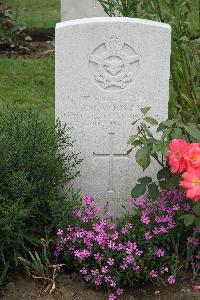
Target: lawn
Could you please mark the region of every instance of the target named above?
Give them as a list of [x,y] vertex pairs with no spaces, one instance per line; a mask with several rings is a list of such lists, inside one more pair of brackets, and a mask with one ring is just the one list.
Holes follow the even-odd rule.
[[0,70],[0,92],[0,106],[3,107],[14,104],[21,107],[31,107],[36,108],[43,114],[49,118],[53,119],[54,115],[54,59],[36,59],[28,60],[17,58],[19,59],[1,59],[0,62],[1,67]]
[[[27,23],[29,32],[48,32],[52,31],[56,23],[60,21],[60,0],[4,0],[4,3],[18,10],[18,19]],[[198,14],[199,0],[191,0],[192,10],[190,20],[193,24],[193,26],[197,28],[199,27],[198,18]]]
[[13,8],[18,10],[18,20],[23,21],[27,23],[28,29],[31,32],[47,32],[52,31],[52,30],[55,26],[56,23],[60,21],[60,0],[4,0],[4,3],[9,6]]

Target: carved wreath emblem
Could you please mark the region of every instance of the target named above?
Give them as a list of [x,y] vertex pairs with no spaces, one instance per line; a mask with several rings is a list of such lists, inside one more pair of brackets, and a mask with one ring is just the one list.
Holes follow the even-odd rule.
[[112,37],[97,48],[95,50],[89,57],[89,62],[97,65],[97,70],[94,74],[94,78],[97,83],[104,89],[112,88],[110,89],[113,90],[123,89],[132,82],[133,75],[130,66],[134,63],[139,62],[139,57],[132,48],[120,40],[121,39],[116,37]]

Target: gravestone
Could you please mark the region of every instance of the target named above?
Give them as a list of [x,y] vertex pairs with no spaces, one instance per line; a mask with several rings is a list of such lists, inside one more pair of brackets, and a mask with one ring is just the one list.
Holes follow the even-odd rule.
[[96,0],[61,0],[61,21],[65,21],[75,19],[87,18],[92,17],[100,17],[107,16],[99,2]]
[[[108,202],[111,208],[117,212],[121,211],[121,206],[130,196],[130,192],[139,177],[144,176],[141,168],[137,165],[133,154],[127,155],[128,146],[127,141],[132,132],[132,121],[142,115],[139,108],[150,106],[152,115],[160,120],[166,119],[168,112],[169,82],[170,70],[171,34],[170,25],[145,20],[126,18],[92,18],[86,19],[69,21],[57,24],[56,31],[56,116],[64,123],[73,127],[72,135],[76,142],[75,150],[80,151],[84,160],[80,168],[81,176],[75,182],[75,187],[81,188],[82,194],[91,194],[104,205]],[[152,165],[147,170],[146,175],[155,175],[156,166]]]

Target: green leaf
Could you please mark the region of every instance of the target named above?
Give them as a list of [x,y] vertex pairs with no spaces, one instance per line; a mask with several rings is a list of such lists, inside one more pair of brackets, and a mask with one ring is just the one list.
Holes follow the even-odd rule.
[[131,196],[134,198],[137,198],[143,195],[146,191],[146,184],[142,183],[143,184],[138,184],[133,188],[131,192]]
[[140,112],[141,111],[143,115],[147,115],[145,114],[152,108],[150,107],[143,107],[145,108],[140,108]]
[[164,123],[165,122],[162,122],[158,125],[157,132],[162,131],[166,128],[166,127]]
[[152,200],[157,200],[159,196],[159,190],[158,186],[154,183],[152,183],[148,185],[148,192]]
[[133,144],[135,147],[140,146],[144,143],[140,140],[135,140],[133,143]]
[[179,177],[176,175],[172,175],[171,173],[171,177],[167,180],[167,187],[168,189],[177,188],[175,187],[179,186]]
[[168,188],[167,183],[165,180],[161,180],[160,182],[159,180],[159,185],[161,189],[166,190]]
[[169,129],[165,129],[163,133],[161,138],[163,139],[161,140],[165,140],[170,134],[172,130],[171,128],[167,128]]
[[141,178],[140,179],[139,177],[138,182],[146,184],[148,184],[152,182],[152,178],[147,176]]
[[169,152],[169,148],[166,144],[162,144],[161,150],[160,148],[161,154],[162,154],[166,157],[167,156]]
[[127,151],[127,155],[129,155],[132,151],[134,149],[131,148]]
[[200,218],[195,218],[195,224],[196,226],[200,226]]
[[149,145],[150,144],[154,144],[158,142],[155,138],[151,138],[149,139],[148,140]]
[[147,149],[143,147],[143,148],[137,150],[136,155],[136,160],[139,165],[143,168],[143,171],[149,166],[150,162],[150,157],[149,153]]
[[191,214],[187,214],[183,216],[183,218],[185,226],[189,226],[192,225],[195,219],[195,216]]
[[145,130],[147,134],[150,138],[153,138],[153,135],[151,131],[147,128],[145,128]]
[[195,215],[199,216],[200,218],[200,203],[196,203],[193,208],[194,210]]
[[192,124],[188,126],[184,126],[184,127],[187,132],[188,133],[198,141],[200,141],[200,130],[196,125]]
[[135,139],[139,137],[137,135],[133,135],[129,137],[128,144],[132,144],[135,140]]
[[144,118],[145,122],[146,122],[153,126],[156,125],[158,125],[157,119],[156,121],[154,118],[150,117],[146,117]]
[[183,137],[183,132],[181,128],[174,128],[171,134],[171,138],[174,139],[179,139]]
[[153,154],[160,151],[162,147],[163,143],[163,142],[160,141],[156,143],[155,144],[151,152],[151,154]]
[[167,127],[171,127],[170,128],[174,125],[175,121],[173,120],[168,120],[170,119],[167,120],[163,122],[162,121],[163,126]]
[[171,173],[169,169],[168,168],[165,168],[161,169],[159,172],[158,170],[157,176],[158,181],[159,180],[169,178],[171,175]]

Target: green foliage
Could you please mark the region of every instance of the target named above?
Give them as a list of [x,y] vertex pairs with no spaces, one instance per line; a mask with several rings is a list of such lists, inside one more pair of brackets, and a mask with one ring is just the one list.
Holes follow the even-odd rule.
[[169,117],[174,118],[179,114],[183,121],[187,121],[200,123],[199,81],[199,41],[198,0],[125,0],[98,0],[103,7],[106,13],[110,16],[120,16],[150,19],[170,24],[172,28],[172,44],[171,67],[171,89],[169,105]]
[[26,27],[26,23],[17,21],[17,13],[13,13],[15,12],[9,8],[5,6],[4,6],[2,2],[0,2],[0,46],[2,46],[14,48],[25,48],[24,45],[25,41],[31,39],[25,33]]
[[189,142],[198,142],[200,139],[200,125],[189,123],[183,123],[180,119],[168,120],[160,123],[148,114],[150,107],[140,108],[142,114],[142,118],[135,121],[133,123],[136,128],[134,128],[134,135],[130,136],[129,143],[132,147],[128,151],[129,155],[135,147],[136,149],[136,162],[141,166],[143,170],[147,169],[151,161],[154,160],[158,163],[161,168],[158,172],[157,177],[157,182],[153,183],[150,177],[145,177],[138,179],[138,184],[133,188],[131,193],[132,197],[138,197],[142,195],[147,191],[151,197],[151,199],[156,200],[159,195],[159,190],[177,188],[179,185],[180,175],[171,173],[170,169],[166,160],[169,144],[174,139],[179,139],[181,138]]
[[39,254],[38,255],[38,251],[35,250],[32,254],[29,250],[28,252],[29,256],[29,260],[28,258],[18,257],[18,258],[20,262],[23,266],[25,271],[29,277],[33,276],[39,276],[43,278],[50,278],[50,274],[49,269],[51,256],[50,249],[50,245],[52,242],[52,240],[48,240],[40,239],[42,240],[38,241]]
[[65,220],[72,222],[72,217],[68,210],[79,206],[79,195],[63,187],[78,175],[77,166],[81,161],[78,154],[73,152],[73,143],[70,138],[70,131],[67,127],[62,127],[59,121],[54,125],[40,118],[36,112],[29,110],[17,110],[14,108],[10,108],[0,113],[0,174],[1,172],[0,182],[0,273],[18,262],[18,256],[23,256],[24,251],[35,245],[38,241],[38,237],[42,237],[45,234],[51,235],[56,226],[62,223],[62,216],[65,215]]
[[53,240],[48,240],[48,237],[46,240],[41,238],[37,245],[38,251],[35,250],[34,253],[33,253],[29,251],[28,250],[29,258],[25,258],[21,257],[17,258],[23,267],[27,275],[32,278],[37,280],[41,280],[43,283],[43,288],[41,292],[40,291],[40,296],[42,296],[53,293],[54,292],[56,288],[56,284],[55,280],[58,272],[63,265],[59,264],[52,264],[51,261],[53,261],[52,254],[51,255],[52,249],[52,244]]
[[194,224],[198,227],[199,225],[200,227],[200,203],[198,202],[193,205],[193,214],[186,214],[182,216],[181,215],[181,219],[183,219],[185,226],[190,226]]

